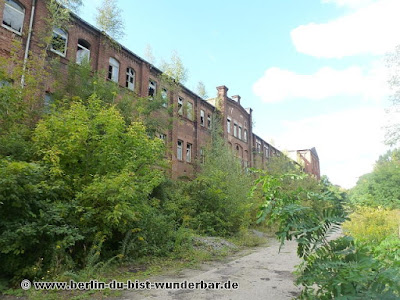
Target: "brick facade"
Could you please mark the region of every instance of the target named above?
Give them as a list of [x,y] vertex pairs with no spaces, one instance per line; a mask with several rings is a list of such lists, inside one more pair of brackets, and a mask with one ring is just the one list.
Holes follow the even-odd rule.
[[[217,97],[205,100],[183,86],[178,91],[167,91],[170,104],[178,108],[178,99],[182,100],[184,108],[192,107],[192,113],[188,113],[187,109],[182,109],[181,115],[176,108],[172,113],[174,117],[172,127],[161,133],[165,135],[171,161],[171,174],[173,178],[184,176],[192,176],[195,166],[195,159],[200,156],[202,149],[210,138],[211,119],[217,110],[221,118],[224,137],[236,156],[240,159],[245,167],[252,167],[263,168],[272,155],[281,155],[280,151],[253,133],[252,122],[252,109],[243,107],[241,97],[237,95],[229,97],[227,86],[217,86]],[[71,24],[68,29],[65,55],[48,51],[51,56],[60,55],[60,61],[65,67],[70,61],[75,62],[77,58],[78,44],[84,45],[90,52],[90,62],[93,70],[109,73],[110,57],[119,64],[119,70],[116,79],[121,88],[126,88],[127,68],[133,69],[135,75],[133,84],[135,93],[142,98],[148,96],[149,90],[149,80],[154,83],[159,93],[162,88],[160,79],[161,71],[120,44],[117,49],[110,44],[109,40],[96,28],[74,15]],[[0,17],[2,17],[2,25],[0,29],[0,55],[6,57],[10,55],[13,39],[19,39],[22,43],[23,49],[25,50],[33,3],[35,3],[35,10],[32,22],[32,39],[28,49],[33,53],[41,52],[40,43],[40,33],[45,30],[45,17],[48,16],[45,0],[20,0],[14,2],[22,6],[24,18],[21,33],[15,25],[9,26],[4,22],[4,15],[5,6],[4,2],[0,4]],[[305,164],[305,170],[319,178],[319,165],[318,156],[313,155],[311,161],[314,163]],[[168,114],[168,110],[162,109],[158,114],[163,115]],[[45,90],[51,90],[51,82]],[[21,60],[24,56],[24,51],[21,51]],[[180,149],[181,157],[178,157],[178,148]],[[191,154],[190,160],[187,154],[189,150]]]

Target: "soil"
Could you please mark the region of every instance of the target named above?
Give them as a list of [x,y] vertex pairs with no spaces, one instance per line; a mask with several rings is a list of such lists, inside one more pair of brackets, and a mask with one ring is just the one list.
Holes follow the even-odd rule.
[[182,282],[186,280],[192,282],[198,282],[202,281],[209,282],[237,282],[239,285],[238,289],[227,290],[197,289],[193,290],[187,289],[182,289],[134,290],[125,292],[118,300],[136,300],[143,299],[152,300],[163,299],[185,300],[208,299],[212,300],[217,299],[246,299],[250,300],[257,299],[269,299],[273,300],[286,299],[292,299],[300,294],[300,289],[294,285],[294,275],[292,274],[296,265],[300,263],[300,259],[296,255],[296,242],[287,242],[279,254],[279,243],[274,238],[270,238],[268,246],[259,247],[249,250],[245,253],[239,253],[222,262],[214,262],[202,264],[199,269],[186,269],[175,273],[147,278],[150,282]]

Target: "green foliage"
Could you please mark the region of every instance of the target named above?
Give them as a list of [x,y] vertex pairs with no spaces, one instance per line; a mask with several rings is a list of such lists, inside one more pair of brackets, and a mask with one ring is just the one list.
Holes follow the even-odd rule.
[[243,227],[247,227],[249,222],[249,209],[251,205],[251,201],[249,197],[249,192],[251,187],[252,179],[241,166],[240,162],[233,154],[226,144],[220,133],[217,116],[214,120],[211,144],[205,150],[205,163],[198,166],[200,170],[195,180],[187,183],[185,192],[191,199],[189,206],[191,210],[189,215],[185,221],[189,227],[194,229],[201,233],[225,236],[238,232]]
[[113,38],[118,40],[124,36],[124,25],[123,21],[121,17],[121,11],[120,7],[119,9],[115,0],[103,0],[101,6],[97,8],[96,22],[98,27],[109,35]]
[[356,205],[360,205],[376,207],[380,206],[392,209],[400,208],[400,150],[396,149],[392,151],[388,151],[385,155],[380,157],[376,164],[372,173],[366,174],[361,177],[354,188],[350,191],[349,196],[351,202]]
[[355,212],[350,215],[350,220],[343,224],[343,228],[358,241],[362,242],[366,242],[370,244],[378,244],[389,236],[397,236],[400,224],[400,210],[390,210],[382,208],[362,207],[358,207]]
[[297,284],[301,284],[306,287],[302,292],[300,299],[398,299],[400,290],[398,269],[385,266],[375,259],[369,254],[368,249],[360,245],[356,246],[352,238],[348,237],[341,237],[328,243],[324,246],[317,249],[307,260],[299,270],[300,275],[297,280]]
[[398,243],[393,240],[386,240],[382,247],[375,248],[361,242],[354,242],[351,237],[343,237],[328,242],[329,234],[339,229],[342,222],[347,219],[343,206],[343,194],[331,186],[327,180],[322,181],[321,193],[307,193],[307,199],[303,199],[304,191],[285,191],[282,186],[285,179],[298,180],[299,175],[286,174],[280,176],[264,174],[256,181],[256,187],[261,188],[265,197],[265,202],[260,208],[259,221],[279,222],[279,229],[276,234],[282,245],[287,240],[295,239],[298,244],[297,254],[304,259],[297,271],[298,275],[297,284],[304,286],[300,299],[396,299],[400,296],[399,274],[398,264],[392,264],[398,255],[385,255],[383,249],[392,250]]
[[34,163],[18,162],[4,159],[0,162],[0,264],[3,276],[19,278],[36,278],[59,270],[60,264],[64,267],[71,266],[69,256],[65,251],[83,238],[78,229],[74,226],[68,223],[68,218],[73,209],[70,204],[58,200],[57,196],[56,187],[46,183],[46,173],[44,168]]

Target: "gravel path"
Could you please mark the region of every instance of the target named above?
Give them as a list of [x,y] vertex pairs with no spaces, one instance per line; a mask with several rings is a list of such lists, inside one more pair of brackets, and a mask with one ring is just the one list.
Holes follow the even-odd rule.
[[191,290],[187,289],[175,290],[149,290],[131,291],[124,293],[120,300],[140,300],[145,299],[152,300],[161,299],[165,300],[174,299],[180,300],[213,299],[246,299],[250,300],[261,299],[269,299],[273,300],[286,299],[291,299],[299,294],[300,289],[293,284],[294,277],[292,274],[296,265],[300,262],[296,255],[296,242],[287,242],[278,254],[279,244],[274,238],[269,239],[269,246],[259,247],[251,250],[251,252],[241,256],[237,255],[224,262],[214,262],[202,265],[198,270],[187,269],[180,271],[176,274],[171,274],[147,278],[152,282],[158,281],[167,282],[171,281],[176,282],[181,282],[185,280],[193,282],[199,282],[203,280],[207,282],[225,282],[229,280],[232,282],[238,282],[239,288],[235,290]]

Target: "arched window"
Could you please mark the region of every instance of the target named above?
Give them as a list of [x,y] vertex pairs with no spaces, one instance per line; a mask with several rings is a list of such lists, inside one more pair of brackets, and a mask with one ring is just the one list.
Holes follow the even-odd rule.
[[23,26],[25,10],[23,6],[21,6],[18,2],[11,0],[5,0],[5,4],[3,14],[3,20],[2,22],[3,26],[21,35]]
[[109,60],[109,64],[108,77],[111,81],[118,82],[119,76],[119,62],[114,58],[110,57]]
[[135,71],[131,68],[127,68],[126,73],[126,87],[130,90],[134,91],[135,85]]
[[68,33],[65,31],[59,28],[55,27],[54,29],[53,27],[53,35],[51,45],[51,50],[56,53],[60,55],[65,57],[67,49],[67,47]]
[[90,49],[91,45],[87,41],[83,39],[79,39],[78,42],[77,46],[76,61],[77,64],[82,64],[82,62],[88,62],[90,59]]

